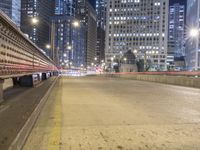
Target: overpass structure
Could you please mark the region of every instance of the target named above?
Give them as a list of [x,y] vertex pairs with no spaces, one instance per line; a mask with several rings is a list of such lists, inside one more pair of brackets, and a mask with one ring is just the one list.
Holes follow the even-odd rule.
[[34,84],[34,81],[39,80],[43,78],[47,78],[57,71],[57,67],[55,66],[53,61],[43,53],[41,49],[38,47],[25,35],[20,30],[1,10],[0,13],[0,102],[3,97],[3,84],[5,79],[12,78],[14,84],[20,83],[22,85],[29,85]]

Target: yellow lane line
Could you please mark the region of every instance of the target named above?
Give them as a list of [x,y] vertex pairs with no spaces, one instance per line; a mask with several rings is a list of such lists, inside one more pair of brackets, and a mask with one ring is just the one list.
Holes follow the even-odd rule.
[[52,117],[53,115],[52,124],[51,122],[52,125],[48,139],[48,150],[59,150],[60,148],[61,131],[61,102],[62,86],[62,81],[59,81],[59,83],[58,88],[56,88],[54,89],[58,91],[54,93],[56,94],[55,99],[56,97],[54,104],[53,113]]

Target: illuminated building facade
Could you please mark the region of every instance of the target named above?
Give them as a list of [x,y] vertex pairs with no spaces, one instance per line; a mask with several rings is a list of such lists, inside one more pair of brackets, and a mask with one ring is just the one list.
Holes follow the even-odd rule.
[[107,62],[111,61],[111,58],[122,53],[126,53],[129,49],[135,52],[137,57],[140,57],[147,61],[151,61],[153,68],[161,70],[166,70],[167,42],[168,44],[168,12],[169,0],[120,0],[122,1],[116,0],[107,0],[106,31],[106,41],[105,56]]

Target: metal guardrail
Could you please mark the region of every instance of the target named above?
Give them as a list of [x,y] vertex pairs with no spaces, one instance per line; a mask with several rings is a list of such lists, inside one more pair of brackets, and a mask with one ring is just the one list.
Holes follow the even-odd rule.
[[37,72],[42,72],[53,71],[57,70],[57,69],[52,60],[48,57],[29,39],[20,30],[1,10],[0,12],[0,78],[6,77],[10,77],[22,74],[29,74]]

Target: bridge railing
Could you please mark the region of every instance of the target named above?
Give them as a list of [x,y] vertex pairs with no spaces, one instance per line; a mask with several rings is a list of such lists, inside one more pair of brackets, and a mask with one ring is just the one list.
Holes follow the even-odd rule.
[[200,71],[177,71],[173,72],[124,72],[116,73],[112,73],[110,74],[127,75],[125,74],[129,75],[127,74],[132,75],[163,75],[178,76],[200,76]]
[[26,36],[20,30],[1,10],[0,13],[0,78],[5,77],[5,76],[10,77],[22,74],[29,74],[37,72],[44,72],[53,71],[57,70],[57,69],[52,60],[48,57]]

